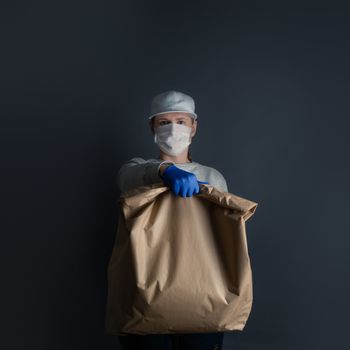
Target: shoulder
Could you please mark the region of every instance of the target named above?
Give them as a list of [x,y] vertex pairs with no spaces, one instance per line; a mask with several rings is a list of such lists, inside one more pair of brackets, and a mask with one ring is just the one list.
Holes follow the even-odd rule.
[[211,174],[211,175],[220,181],[224,183],[226,183],[226,180],[224,176],[220,171],[215,168],[211,167],[209,167]]
[[202,168],[200,169],[205,173],[209,183],[223,191],[228,191],[227,184],[226,180],[223,174],[217,169],[211,166],[201,164],[197,163],[198,168]]
[[224,177],[222,173],[217,169],[213,167],[206,165],[202,165],[204,164],[197,163],[197,166],[201,168],[207,172],[209,174],[218,178],[220,178],[224,179]]

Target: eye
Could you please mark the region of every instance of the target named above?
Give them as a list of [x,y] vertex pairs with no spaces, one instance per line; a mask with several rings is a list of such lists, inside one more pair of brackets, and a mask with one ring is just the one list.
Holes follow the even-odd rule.
[[178,124],[184,124],[184,122],[185,121],[182,120],[178,121]]
[[169,123],[169,121],[163,120],[162,121],[161,120],[159,124],[161,125],[165,125]]

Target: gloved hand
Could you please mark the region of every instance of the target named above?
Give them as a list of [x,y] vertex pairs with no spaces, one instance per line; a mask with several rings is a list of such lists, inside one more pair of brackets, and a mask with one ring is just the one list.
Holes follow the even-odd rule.
[[199,184],[204,183],[208,184],[208,182],[202,182],[197,180],[195,174],[186,171],[179,168],[174,165],[170,165],[163,172],[161,177],[166,185],[169,185],[174,194],[176,195],[180,194],[183,197],[190,197],[194,194],[198,194],[200,190],[199,189]]

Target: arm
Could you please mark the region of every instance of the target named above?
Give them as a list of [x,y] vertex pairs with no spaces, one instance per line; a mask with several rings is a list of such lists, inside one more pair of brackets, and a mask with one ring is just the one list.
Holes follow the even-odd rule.
[[215,169],[213,169],[212,173],[208,182],[219,190],[223,192],[228,192],[228,188],[227,183],[222,173]]
[[165,161],[154,159],[148,161],[142,158],[138,157],[134,157],[124,163],[118,171],[116,180],[118,188],[122,192],[138,186],[150,184],[162,181],[159,171],[162,173],[166,167],[174,163],[170,161]]
[[219,186],[218,184],[218,188],[223,192],[229,192],[228,189],[228,187],[225,179],[223,177],[223,180]]

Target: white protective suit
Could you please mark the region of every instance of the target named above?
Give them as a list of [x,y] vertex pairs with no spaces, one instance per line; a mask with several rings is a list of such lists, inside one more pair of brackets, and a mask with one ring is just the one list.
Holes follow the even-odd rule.
[[223,192],[228,192],[228,189],[226,181],[222,174],[217,170],[211,167],[203,165],[193,161],[188,163],[176,163],[169,161],[165,161],[159,158],[144,159],[140,157],[134,157],[123,164],[118,172],[116,182],[121,193],[132,188],[143,185],[147,185],[163,181],[158,173],[160,165],[164,163],[169,163],[174,164],[181,169],[196,174],[197,180],[206,182]]

